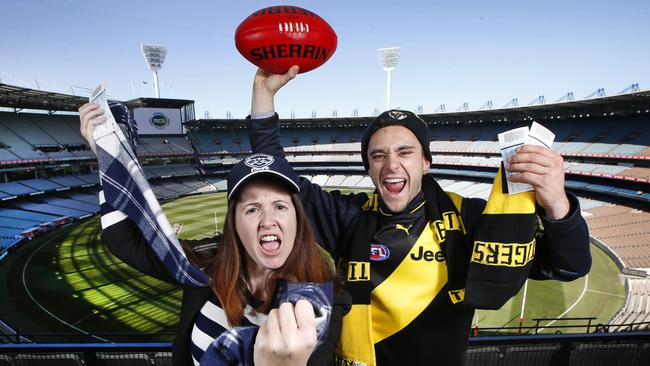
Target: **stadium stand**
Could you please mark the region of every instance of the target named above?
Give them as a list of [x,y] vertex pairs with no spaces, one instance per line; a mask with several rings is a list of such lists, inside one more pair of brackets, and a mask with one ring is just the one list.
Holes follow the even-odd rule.
[[30,179],[28,180],[22,180],[18,183],[27,186],[37,191],[43,191],[56,190],[63,187],[51,181],[43,179]]
[[616,331],[649,330],[648,322],[650,321],[650,279],[642,278],[628,278],[628,286],[629,288],[627,300],[623,308],[611,322],[610,331]]
[[[615,318],[603,329],[623,335],[648,329],[650,322],[650,280],[643,276],[650,268],[650,213],[647,205],[650,201],[650,126],[648,122],[648,91],[632,95],[604,98],[584,103],[574,103],[466,113],[446,113],[422,116],[430,126],[434,164],[431,169],[444,189],[469,197],[487,198],[500,157],[496,135],[508,129],[528,125],[534,119],[557,133],[554,148],[564,154],[568,188],[581,193],[580,201],[593,237],[619,263],[628,288],[625,303]],[[99,181],[93,156],[78,131],[78,116],[50,111],[46,113],[0,112],[0,165],[9,169],[0,185],[0,259],[11,248],[26,240],[25,234],[48,230],[59,222],[86,217],[98,212],[97,195]],[[226,190],[225,173],[250,148],[242,120],[191,120],[186,123],[187,134],[183,136],[141,136],[138,154],[155,193],[161,200]],[[302,175],[315,182],[333,188],[373,189],[372,181],[361,170],[359,138],[371,117],[282,120],[282,140],[290,160]],[[636,365],[650,364],[650,349],[647,343],[648,333],[638,338],[606,338],[612,334],[583,335],[579,338],[553,337],[528,339],[524,336],[506,339],[479,337],[472,339],[464,365],[547,365],[551,364],[590,365],[613,361]],[[71,350],[36,353],[33,348],[9,351],[0,348],[0,364],[24,365],[47,360],[48,364],[74,365],[123,364],[170,365],[169,344],[155,350],[145,345],[118,351],[101,348],[89,351],[82,345],[74,345]],[[64,96],[63,100],[76,105],[61,104],[60,111],[74,111],[84,98]],[[560,114],[562,119],[549,119]]]
[[60,176],[62,177],[57,177],[49,178],[49,180],[63,187],[74,188],[86,186],[88,182],[82,180],[77,176]]
[[606,245],[616,253],[626,267],[637,268],[650,268],[650,213],[624,206],[616,205],[607,205],[594,208],[588,211],[591,215],[586,218],[590,231],[590,235],[595,237]]
[[0,183],[0,191],[8,195],[23,195],[33,193],[38,191],[30,187],[24,185],[19,182],[7,182],[5,183]]
[[640,178],[643,179],[650,180],[650,169],[646,168],[639,168],[634,167],[626,169],[622,172],[623,177],[624,176],[636,178]]

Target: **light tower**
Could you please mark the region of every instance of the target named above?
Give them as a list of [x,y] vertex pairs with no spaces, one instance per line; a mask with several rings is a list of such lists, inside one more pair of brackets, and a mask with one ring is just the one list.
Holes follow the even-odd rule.
[[149,45],[145,44],[141,44],[141,49],[146,60],[150,70],[153,71],[154,77],[154,93],[156,98],[160,98],[159,88],[158,73],[165,59],[167,52],[167,48],[162,46]]
[[378,55],[384,69],[387,73],[387,91],[386,106],[386,110],[390,110],[391,100],[391,73],[395,68],[399,59],[400,55],[400,47],[390,47],[388,48],[382,48],[378,49]]

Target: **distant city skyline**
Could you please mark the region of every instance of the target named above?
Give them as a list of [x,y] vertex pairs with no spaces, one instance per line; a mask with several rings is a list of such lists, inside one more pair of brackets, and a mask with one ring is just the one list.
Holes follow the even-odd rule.
[[[338,47],[332,58],[319,69],[300,75],[277,94],[276,107],[282,117],[329,117],[335,109],[339,117],[352,115],[355,109],[361,117],[386,108],[386,75],[377,56],[377,48],[401,47],[401,57],[392,76],[392,106],[430,114],[444,104],[447,111],[455,111],[467,103],[468,110],[477,110],[491,102],[492,108],[500,108],[517,98],[519,105],[526,105],[544,96],[546,103],[551,103],[572,92],[575,99],[581,99],[602,88],[606,95],[614,95],[637,82],[642,90],[650,87],[650,3],[641,0],[520,2],[508,1],[423,2],[413,1],[394,2],[361,0],[352,2],[307,0],[290,2],[320,14],[338,34]],[[202,119],[207,111],[214,118],[243,118],[249,113],[251,87],[255,68],[236,51],[233,37],[236,26],[254,10],[277,4],[269,1],[228,2],[203,0],[187,2],[141,0],[136,2],[60,0],[5,2],[0,18],[0,79],[3,83],[69,94],[85,95],[100,82],[105,82],[110,95],[121,100],[153,96],[153,79],[140,50],[141,43],[165,46],[169,52],[159,73],[161,98],[195,99],[196,117]]]

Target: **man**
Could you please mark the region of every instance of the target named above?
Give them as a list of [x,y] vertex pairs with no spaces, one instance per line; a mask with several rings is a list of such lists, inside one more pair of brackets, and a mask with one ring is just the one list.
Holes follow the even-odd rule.
[[[393,110],[382,113],[368,127],[362,138],[361,147],[363,163],[376,188],[375,195],[357,194],[342,195],[339,191],[326,192],[306,179],[301,179],[301,197],[319,244],[333,256],[352,296],[353,308],[344,319],[341,341],[337,350],[337,363],[349,365],[430,364],[455,365],[460,363],[466,346],[474,310],[478,307],[496,308],[517,292],[526,277],[570,281],[586,274],[591,266],[587,226],[580,214],[578,199],[564,191],[563,160],[558,154],[537,146],[522,146],[508,163],[512,182],[528,183],[535,188],[534,193],[508,196],[500,192],[500,176],[496,180],[490,200],[468,199],[443,191],[427,172],[432,161],[427,124],[410,112]],[[274,111],[274,94],[296,75],[298,70],[295,66],[283,75],[273,75],[258,69],[254,82],[249,134],[253,152],[284,156],[279,136],[278,116]]]

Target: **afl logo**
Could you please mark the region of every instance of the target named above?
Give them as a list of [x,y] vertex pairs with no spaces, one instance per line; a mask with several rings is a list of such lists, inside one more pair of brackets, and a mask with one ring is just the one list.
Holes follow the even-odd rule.
[[264,154],[256,154],[246,158],[244,161],[245,165],[246,165],[254,170],[260,170],[268,167],[274,162],[274,158],[272,156]]
[[370,260],[377,261],[381,261],[385,260],[389,257],[390,253],[389,249],[385,246],[380,244],[371,244],[370,256]]
[[168,126],[170,122],[168,117],[165,114],[158,112],[154,113],[153,113],[149,120],[150,124],[159,129],[163,129]]

